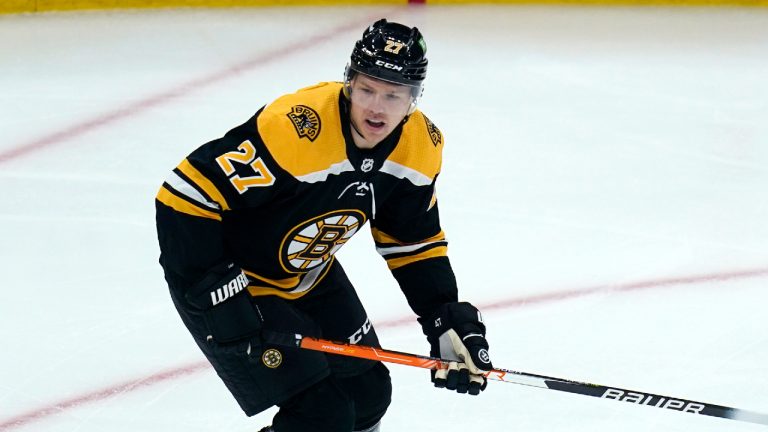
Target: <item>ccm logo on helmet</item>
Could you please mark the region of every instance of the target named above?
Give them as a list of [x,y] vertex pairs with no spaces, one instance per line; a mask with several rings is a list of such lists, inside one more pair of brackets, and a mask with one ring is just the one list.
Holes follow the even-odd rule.
[[375,63],[377,66],[381,66],[387,69],[389,69],[397,71],[402,71],[404,67],[390,63],[380,60],[376,60]]

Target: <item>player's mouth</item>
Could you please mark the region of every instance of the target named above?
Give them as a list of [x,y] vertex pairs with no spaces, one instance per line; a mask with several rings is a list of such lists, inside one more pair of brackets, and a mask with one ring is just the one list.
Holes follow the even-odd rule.
[[365,122],[366,126],[372,131],[377,132],[383,130],[386,125],[385,121],[380,121],[368,119],[366,119]]

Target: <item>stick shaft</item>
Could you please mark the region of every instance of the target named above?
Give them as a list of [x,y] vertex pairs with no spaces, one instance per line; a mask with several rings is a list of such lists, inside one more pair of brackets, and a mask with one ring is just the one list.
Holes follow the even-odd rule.
[[[730,407],[613,387],[580,382],[504,369],[495,369],[485,373],[486,379],[536,387],[582,395],[689,413],[760,424],[768,426],[768,415],[761,413]],[[300,348],[334,354],[428,369],[436,369],[447,368],[449,361],[441,359],[414,354],[302,336],[297,334],[293,339],[289,337],[268,338],[269,342],[285,345],[299,346]]]

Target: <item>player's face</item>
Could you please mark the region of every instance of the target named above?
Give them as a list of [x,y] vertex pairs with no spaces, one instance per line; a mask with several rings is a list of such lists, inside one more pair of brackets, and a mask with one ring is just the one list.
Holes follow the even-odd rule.
[[407,114],[412,102],[411,87],[390,83],[369,77],[358,73],[350,82],[350,94],[351,106],[350,115],[353,127],[353,135],[359,148],[372,148],[390,134],[402,121]]

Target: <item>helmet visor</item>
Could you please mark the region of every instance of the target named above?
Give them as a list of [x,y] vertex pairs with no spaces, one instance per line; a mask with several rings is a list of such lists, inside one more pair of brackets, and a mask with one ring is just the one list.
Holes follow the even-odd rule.
[[421,95],[423,87],[422,82],[404,82],[399,75],[382,73],[380,69],[369,69],[361,68],[354,64],[348,64],[345,73],[345,85],[349,89],[349,84],[356,74],[361,74],[367,77],[382,81],[409,89],[411,97],[416,101]]

